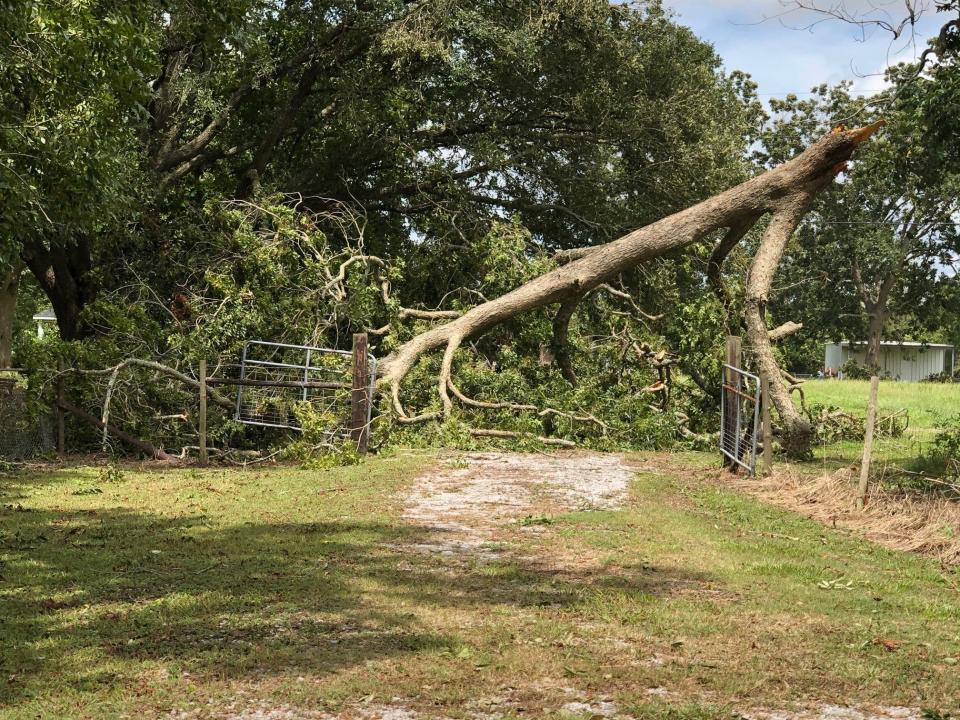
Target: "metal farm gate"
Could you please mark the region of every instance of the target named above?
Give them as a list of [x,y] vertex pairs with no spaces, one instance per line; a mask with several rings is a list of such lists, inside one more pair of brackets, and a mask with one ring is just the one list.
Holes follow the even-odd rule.
[[[300,424],[293,413],[293,409],[299,402],[310,402],[318,411],[343,415],[345,428],[351,411],[351,396],[353,388],[353,353],[341,350],[259,341],[247,341],[243,350],[236,404],[235,419],[245,424],[296,429],[300,429]],[[367,383],[371,397],[376,373],[376,359],[368,355],[370,371]],[[370,421],[371,407],[368,403],[366,423]]]
[[721,399],[720,449],[730,467],[743,467],[749,474],[754,474],[756,466],[761,404],[761,381],[759,377],[729,364],[724,364]]
[[206,386],[236,386],[235,420],[247,425],[298,430],[303,430],[301,416],[305,404],[309,406],[309,412],[330,430],[323,432],[331,437],[350,437],[357,441],[359,452],[365,452],[372,415],[372,403],[375,387],[377,360],[367,351],[367,334],[356,334],[353,352],[333,349],[256,340],[247,341],[244,346],[238,374],[231,377],[203,377]]

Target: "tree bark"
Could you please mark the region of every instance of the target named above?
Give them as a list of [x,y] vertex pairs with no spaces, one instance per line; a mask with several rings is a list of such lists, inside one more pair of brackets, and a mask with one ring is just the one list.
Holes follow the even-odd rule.
[[0,274],[0,369],[10,368],[12,364],[12,351],[14,324],[17,302],[17,298],[22,267],[19,261],[14,261],[11,267]]
[[[882,122],[860,129],[831,133],[791,160],[701,203],[623,236],[537,278],[496,299],[478,305],[456,319],[423,332],[402,345],[379,365],[380,383],[390,388],[394,410],[402,423],[438,417],[449,409],[448,384],[453,353],[462,342],[522,313],[565,301],[595,288],[623,272],[668,252],[684,248],[718,230],[736,228],[767,213],[774,213],[772,225],[791,230],[816,192],[833,180],[860,143],[870,136]],[[400,402],[400,383],[424,354],[447,346],[437,388],[445,411],[409,417]]]
[[552,324],[553,333],[552,342],[552,349],[557,365],[565,379],[572,385],[576,385],[577,378],[573,363],[572,353],[569,343],[569,324],[583,295],[577,295],[569,298],[560,304]]
[[783,253],[795,229],[805,214],[815,194],[814,190],[796,194],[775,213],[764,234],[750,269],[746,283],[745,320],[747,347],[761,376],[767,379],[770,400],[777,411],[782,423],[784,452],[790,457],[803,458],[809,456],[813,435],[813,428],[793,403],[781,370],[774,354],[769,330],[766,323],[766,307],[774,276]]
[[95,298],[97,290],[92,273],[93,264],[91,243],[87,237],[80,237],[76,241],[66,240],[53,243],[47,249],[39,239],[24,245],[22,257],[27,267],[43,290],[54,310],[61,338],[65,340],[77,340],[90,334],[90,328],[82,322],[81,314],[86,305]]

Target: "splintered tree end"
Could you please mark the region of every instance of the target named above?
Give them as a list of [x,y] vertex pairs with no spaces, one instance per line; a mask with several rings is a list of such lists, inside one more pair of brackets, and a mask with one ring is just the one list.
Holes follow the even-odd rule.
[[885,120],[881,119],[871,124],[860,128],[857,128],[847,131],[848,136],[855,146],[864,142],[880,128],[886,124]]

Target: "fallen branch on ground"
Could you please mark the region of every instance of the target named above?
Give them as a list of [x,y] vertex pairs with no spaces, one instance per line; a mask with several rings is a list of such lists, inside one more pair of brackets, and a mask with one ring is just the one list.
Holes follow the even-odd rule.
[[[393,409],[400,423],[439,418],[450,413],[453,405],[449,390],[454,355],[463,342],[521,314],[561,302],[594,290],[643,263],[692,244],[725,227],[741,237],[763,214],[773,214],[761,245],[761,262],[755,261],[751,276],[754,281],[749,296],[748,328],[762,329],[762,339],[751,343],[765,371],[771,371],[777,366],[769,348],[768,330],[763,323],[763,312],[770,283],[786,239],[804,214],[812,198],[835,178],[857,147],[879,128],[879,123],[861,129],[831,133],[788,162],[694,206],[610,242],[578,253],[570,252],[571,261],[495,299],[477,305],[455,319],[426,330],[405,343],[379,364],[380,384],[389,390]],[[409,415],[400,400],[400,386],[416,363],[427,353],[443,348],[443,358],[436,385],[443,409],[418,415]],[[790,434],[802,436],[792,445],[801,448],[811,433],[802,431],[806,421],[793,407],[779,374],[773,376],[774,400]]]
[[538,436],[530,433],[524,433],[511,431],[487,429],[470,429],[469,432],[472,436],[479,437],[511,439],[534,439],[544,444],[561,447],[572,448],[578,447],[575,442],[563,439]]
[[[151,444],[110,425],[109,431],[116,437],[127,444],[139,450],[149,457],[173,464],[179,463],[179,458],[151,445]],[[105,425],[100,419],[66,401],[58,401],[58,406],[65,411],[70,413],[99,429],[104,429]]]

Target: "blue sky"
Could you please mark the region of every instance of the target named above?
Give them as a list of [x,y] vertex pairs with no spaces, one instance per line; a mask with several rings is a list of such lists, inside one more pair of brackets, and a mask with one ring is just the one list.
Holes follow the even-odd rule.
[[[789,92],[800,94],[823,82],[832,84],[844,79],[854,80],[854,90],[870,94],[883,86],[882,70],[891,62],[915,59],[923,49],[927,38],[935,35],[944,19],[931,12],[922,17],[917,27],[917,41],[914,47],[907,38],[893,42],[891,35],[879,29],[863,30],[838,21],[823,22],[809,29],[802,29],[819,17],[801,10],[782,17],[785,2],[778,0],[663,0],[663,4],[674,12],[678,23],[691,27],[698,36],[713,44],[728,70],[740,69],[751,74],[765,100],[770,96],[782,96]],[[903,15],[904,0],[823,0],[822,6],[845,4],[848,9],[859,11],[874,6],[898,19]]]

